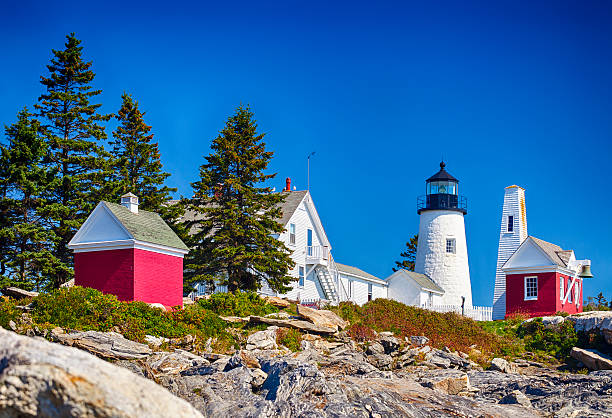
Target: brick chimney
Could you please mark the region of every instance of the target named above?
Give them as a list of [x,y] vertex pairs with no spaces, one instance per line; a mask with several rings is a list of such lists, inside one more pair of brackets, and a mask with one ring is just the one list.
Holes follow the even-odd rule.
[[127,208],[132,212],[136,214],[138,213],[138,210],[139,200],[137,196],[130,192],[121,196],[121,205],[125,206]]
[[286,192],[290,192],[291,190],[291,179],[292,178],[288,177],[286,179],[286,186],[284,190],[282,191]]

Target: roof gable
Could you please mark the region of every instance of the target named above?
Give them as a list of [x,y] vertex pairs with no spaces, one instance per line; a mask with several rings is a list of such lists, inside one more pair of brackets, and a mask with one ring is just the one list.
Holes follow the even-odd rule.
[[336,262],[337,269],[340,273],[353,276],[367,280],[383,284],[387,283],[383,280],[356,267],[346,265]]
[[104,242],[134,239],[133,237],[125,227],[121,224],[107,207],[101,202],[96,207],[89,216],[71,240],[69,245],[81,244],[81,243]]
[[285,227],[297,209],[308,193],[308,191],[291,191],[289,192],[282,192],[285,196],[284,202],[280,203],[279,206],[281,210],[282,215],[279,223]]
[[388,283],[394,280],[409,280],[418,287],[424,290],[430,291],[441,294],[445,293],[444,289],[443,289],[430,279],[426,274],[418,273],[404,269],[400,269],[395,272],[390,276],[385,279]]
[[331,251],[332,248],[310,194],[308,191],[295,191],[290,193],[289,195],[298,194],[296,197],[288,196],[285,202],[290,201],[298,201],[296,205],[292,204],[285,209],[281,208],[283,211],[283,220],[285,217],[285,213],[292,213],[283,224],[285,227],[291,220],[291,219],[296,212],[302,202],[304,202],[304,206],[311,220],[311,222],[316,231],[315,231],[319,238],[322,245],[328,246]]
[[564,254],[559,255],[558,253],[565,253],[562,248],[554,244],[529,236],[519,247],[506,262],[502,267],[503,270],[517,268],[557,266],[565,267],[566,263],[562,260],[567,256]]

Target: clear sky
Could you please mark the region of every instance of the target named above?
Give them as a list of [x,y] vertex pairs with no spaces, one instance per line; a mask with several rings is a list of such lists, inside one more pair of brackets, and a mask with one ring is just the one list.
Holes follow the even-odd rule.
[[418,231],[417,196],[425,192],[425,179],[434,174],[443,155],[449,172],[460,180],[460,192],[468,197],[469,211],[466,221],[474,304],[491,306],[504,187],[515,183],[526,189],[528,233],[576,252],[577,258],[591,258],[595,278],[585,283],[585,296],[602,292],[612,298],[612,116],[612,3],[605,1],[414,2],[299,2],[287,0],[279,2],[56,2],[4,1],[1,14],[0,123],[12,123],[19,108],[33,105],[42,90],[38,81],[54,49],[62,49],[65,35],[73,30],[82,39],[86,58],[92,60],[104,112],[117,111],[124,90],[137,98],[160,145],[165,169],[172,174],[168,182],[186,196],[212,140],[239,103],[250,103],[274,156],[270,169],[279,174],[272,184],[280,190],[288,176],[299,189],[306,188],[306,156],[316,150],[311,166],[311,192],[339,262],[354,265],[385,279],[407,240]]

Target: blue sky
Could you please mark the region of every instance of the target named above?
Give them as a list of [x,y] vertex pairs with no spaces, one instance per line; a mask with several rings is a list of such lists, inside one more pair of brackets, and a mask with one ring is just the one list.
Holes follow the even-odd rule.
[[436,172],[442,155],[469,202],[466,223],[474,304],[491,305],[504,186],[518,184],[526,189],[529,234],[574,250],[578,258],[591,258],[595,278],[585,283],[585,296],[602,292],[612,298],[612,201],[610,164],[612,160],[612,4],[608,2],[517,2],[395,2],[174,2],[19,2],[3,3],[0,82],[0,122],[12,123],[19,108],[33,105],[42,90],[38,81],[53,49],[62,49],[65,35],[73,30],[82,39],[86,58],[92,60],[104,112],[117,111],[124,90],[137,98],[160,144],[165,169],[172,174],[169,184],[188,196],[210,142],[239,103],[251,104],[274,157],[270,169],[279,174],[272,184],[280,189],[288,176],[299,189],[306,188],[306,156],[316,150],[311,167],[311,191],[338,260],[385,278],[406,241],[418,231],[417,196],[424,193],[424,180]]

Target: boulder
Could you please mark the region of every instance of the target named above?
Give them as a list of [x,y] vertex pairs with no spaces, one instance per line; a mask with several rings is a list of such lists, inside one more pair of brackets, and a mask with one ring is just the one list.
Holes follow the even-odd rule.
[[502,398],[499,402],[499,404],[517,404],[521,405],[525,407],[532,407],[531,402],[527,396],[518,390],[514,390]]
[[25,290],[15,287],[8,287],[1,290],[1,291],[5,296],[9,296],[17,299],[37,297],[39,293],[37,292],[29,291]]
[[384,348],[385,353],[387,354],[391,354],[395,353],[399,350],[400,346],[400,340],[395,337],[392,335],[390,336],[383,336],[380,340],[380,342]]
[[516,365],[512,363],[510,363],[506,360],[501,358],[494,358],[491,362],[490,370],[494,370],[499,371],[505,373],[518,373],[518,369]]
[[259,368],[254,368],[256,369],[249,370],[250,376],[251,374],[252,379],[250,383],[253,388],[256,389],[260,388],[265,382],[268,376],[269,375]]
[[210,362],[205,359],[204,358],[183,350],[178,349],[173,352],[159,352],[155,353],[146,360],[146,363],[154,374],[178,374],[183,371],[196,367],[205,367],[210,365]]
[[74,286],[75,284],[75,280],[74,278],[60,285],[60,287],[65,288],[69,288]]
[[414,345],[419,346],[423,346],[427,344],[428,344],[429,340],[430,339],[424,336],[411,336],[410,338],[410,342]]
[[570,353],[571,357],[581,362],[588,368],[592,370],[612,370],[612,359],[596,350],[590,349],[582,349],[577,347],[573,347]]
[[328,310],[318,310],[297,304],[297,312],[299,316],[316,325],[321,327],[334,329],[335,331],[342,330],[348,326],[348,323],[334,313]]
[[374,341],[367,346],[366,350],[366,354],[371,355],[384,354],[385,352],[385,348],[380,342]]
[[292,328],[308,332],[327,335],[333,334],[337,332],[336,328],[327,327],[315,324],[310,322],[299,320],[282,320],[278,319],[255,316],[250,316],[250,322],[255,323],[262,323],[279,327]]
[[75,348],[63,347],[41,339],[22,336],[0,328],[0,363],[3,367],[0,371],[0,416],[14,417],[21,416],[68,417],[135,417],[139,416],[156,417],[203,417],[200,413],[187,402],[172,395],[169,391],[149,380],[138,376],[128,370],[114,365]]
[[261,366],[257,358],[249,351],[244,350],[240,350],[233,355],[229,360],[224,370],[227,371],[237,367],[241,367],[241,366],[249,368],[260,368]]
[[249,317],[245,317],[227,316],[219,316],[221,319],[227,322],[234,323],[248,323],[249,321]]
[[451,369],[447,370],[441,370],[436,373],[430,373],[419,381],[423,386],[444,392],[451,395],[455,395],[468,392],[472,389],[470,386],[468,375],[464,372],[458,370]]
[[275,296],[269,296],[265,297],[266,302],[274,306],[282,309],[289,308],[291,304],[290,303],[290,302],[285,299],[280,298]]
[[386,354],[375,354],[368,357],[367,360],[372,365],[381,370],[389,370],[393,360],[391,356]]
[[265,330],[256,332],[250,335],[247,339],[247,343],[246,350],[264,350],[277,349],[278,347],[276,341],[276,334],[278,327],[272,326]]
[[163,311],[166,311],[166,308],[163,304],[159,303],[147,303],[150,307],[159,309]]
[[533,321],[537,319],[541,319],[542,323],[545,327],[551,327],[562,324],[565,320],[565,318],[561,316],[544,316],[542,317],[538,317],[530,318],[524,321],[524,323],[528,323]]
[[87,332],[53,333],[51,337],[62,344],[76,347],[89,352],[100,357],[111,359],[142,359],[152,354],[152,350],[146,345],[125,339],[120,333],[112,332],[85,331]]
[[159,348],[162,344],[170,341],[168,338],[149,335],[145,335],[145,342],[151,346],[155,348]]

